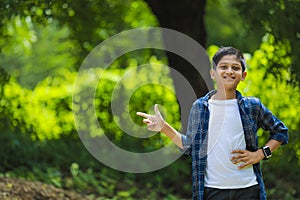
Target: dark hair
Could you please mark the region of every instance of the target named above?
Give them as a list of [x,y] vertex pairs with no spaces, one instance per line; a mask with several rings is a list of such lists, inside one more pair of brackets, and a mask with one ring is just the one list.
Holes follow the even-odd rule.
[[212,59],[213,61],[213,68],[215,69],[220,60],[226,55],[232,55],[236,56],[236,58],[240,60],[242,68],[242,71],[245,71],[246,67],[246,63],[244,58],[241,52],[237,49],[233,47],[229,46],[227,47],[221,47],[215,54]]

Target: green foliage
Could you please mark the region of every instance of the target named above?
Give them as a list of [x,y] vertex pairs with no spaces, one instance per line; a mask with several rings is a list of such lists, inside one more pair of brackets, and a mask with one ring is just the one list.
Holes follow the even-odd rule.
[[[273,35],[276,42],[281,42],[285,43],[288,41],[290,44],[291,52],[289,52],[292,59],[291,68],[292,72],[297,75],[297,80],[300,81],[300,70],[299,66],[300,62],[299,56],[295,53],[300,51],[300,37],[299,14],[300,5],[299,0],[290,0],[286,1],[282,0],[269,1],[265,0],[256,0],[250,1],[238,0],[234,2],[234,6],[238,9],[239,13],[243,20],[252,30],[257,30],[260,32],[262,29],[265,33],[269,33]],[[278,70],[279,66],[273,65],[272,69]]]
[[87,194],[95,192],[95,189],[98,195],[104,195],[108,197],[112,197],[114,193],[116,183],[116,179],[109,178],[109,177],[103,174],[95,172],[92,168],[88,168],[85,172],[80,167],[78,163],[72,163],[70,167],[70,172],[72,176],[72,180],[66,178],[65,187],[74,189],[82,193],[87,193]]
[[[207,48],[212,45],[225,46],[234,46],[244,51],[251,52],[255,51],[259,47],[261,40],[260,40],[264,33],[262,29],[257,28],[253,29],[250,25],[246,24],[240,15],[238,6],[234,6],[234,1],[230,0],[210,0],[206,2],[205,26],[207,31]],[[245,2],[245,7],[247,4]]]
[[68,73],[74,69],[75,59],[73,56],[74,46],[70,39],[68,39],[69,35],[68,27],[60,27],[56,24],[52,23],[43,28],[33,24],[30,17],[23,18],[19,17],[14,17],[11,21],[7,23],[6,29],[8,38],[5,42],[2,39],[3,44],[2,47],[0,66],[8,72],[12,77],[16,78],[21,85],[26,88],[32,89],[36,86],[38,82],[52,75],[59,79],[60,78],[65,78],[65,73]]
[[124,2],[125,1],[101,0],[90,1],[84,0],[86,1],[69,1],[57,6],[58,7],[53,6],[54,11],[53,18],[68,26],[71,31],[71,38],[78,44],[78,48],[80,52],[80,57],[84,57],[97,45],[102,41],[113,35],[125,30],[143,26],[154,26],[158,24],[155,18],[151,13],[145,2],[141,0],[131,0]]
[[24,132],[28,132],[31,136],[33,140],[40,139],[38,140],[51,139],[58,139],[60,135],[70,133],[74,131],[73,118],[70,103],[71,105],[72,82],[64,83],[60,81],[56,82],[61,78],[53,78],[49,77],[39,84],[33,91],[23,88],[12,78],[10,79],[9,83],[4,86],[4,94],[2,100],[2,109],[9,113],[8,117],[13,127],[19,128]]
[[[76,42],[70,40],[70,31],[73,28],[61,27],[53,19],[43,28],[33,23],[31,19],[35,19],[36,15],[43,16],[37,13],[53,13],[52,17],[61,12],[59,9],[68,9],[70,14],[72,9],[81,14],[83,4],[78,2],[66,3],[62,5],[62,8],[56,7],[60,4],[42,3],[37,1],[35,4],[19,4],[12,2],[7,2],[7,13],[13,7],[20,9],[26,6],[26,17],[12,15],[10,20],[6,19],[6,25],[3,30],[8,40],[0,40],[2,51],[0,65],[11,77],[9,81],[2,89],[3,95],[1,103],[1,110],[6,113],[13,127],[19,127],[24,132],[31,132],[32,139],[41,139],[39,140],[58,138],[63,134],[69,134],[75,131],[71,109],[71,99],[73,83],[76,73],[73,72],[75,65],[82,58],[75,58],[76,52]],[[134,18],[139,15],[143,16],[143,23],[155,23],[153,16],[144,12],[146,4],[140,1],[132,1],[129,5],[117,2],[113,3],[108,1],[100,7],[95,6],[98,2],[84,3],[84,6],[96,13],[107,12],[109,8],[113,6],[118,14],[125,11],[127,7],[134,12],[125,12],[125,20],[133,26],[140,25],[134,23]],[[105,111],[109,105],[109,95],[113,88],[109,89],[109,85],[114,86],[115,82],[111,84],[107,83],[103,88],[107,91],[102,91],[97,94],[109,94],[100,96],[96,101],[97,105],[100,104],[98,109],[104,111],[98,115],[102,117],[103,124],[111,124],[105,121],[110,118]],[[98,28],[102,31],[113,31],[112,27],[108,26]],[[87,26],[86,20],[82,20],[82,25]],[[97,32],[93,25],[89,30]],[[110,23],[119,28],[117,22]],[[112,125],[112,132],[114,132],[116,125]],[[40,12],[27,12],[27,10],[34,11],[40,10]],[[107,38],[112,32],[111,32],[101,39]],[[105,20],[101,18],[96,18],[104,22]],[[123,61],[115,63],[122,65]],[[104,15],[109,16],[114,13]],[[149,50],[146,54],[150,54]],[[72,25],[72,19],[70,23]]]
[[[136,137],[129,136],[130,133],[138,133],[142,125],[142,118],[136,115],[136,111],[149,112],[153,112],[153,107],[156,102],[161,105],[163,114],[168,121],[178,129],[180,125],[179,105],[178,105],[171,79],[168,74],[170,70],[162,64],[164,62],[157,60],[156,56],[151,56],[149,65],[141,66],[137,66],[137,62],[133,57],[126,67],[122,67],[115,66],[116,62],[110,67],[104,71],[103,69],[91,69],[81,74],[78,83],[76,90],[75,102],[80,102],[76,98],[84,99],[81,104],[75,103],[73,108],[78,113],[83,111],[86,115],[76,119],[81,131],[90,131],[92,137],[99,136],[103,137],[103,133],[112,141],[116,143],[123,148],[132,151],[146,152],[163,147],[169,140],[161,134],[157,134],[152,137],[147,138],[147,135],[135,135]],[[99,79],[89,78],[89,81],[86,81],[88,77],[93,77],[94,73],[100,76],[100,80],[96,89],[95,99],[86,92],[93,90]],[[94,108],[96,113],[101,129],[93,124]],[[92,120],[86,120],[87,117]],[[149,130],[148,135],[151,134]],[[94,101],[94,107],[92,104]]]

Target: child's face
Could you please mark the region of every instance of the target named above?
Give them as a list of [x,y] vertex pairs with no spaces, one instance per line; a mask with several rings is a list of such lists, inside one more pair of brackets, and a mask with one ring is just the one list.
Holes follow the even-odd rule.
[[219,62],[217,65],[215,70],[211,70],[211,78],[216,80],[218,90],[219,89],[231,90],[233,89],[235,90],[240,81],[244,80],[246,76],[246,72],[243,72],[242,69],[241,62],[233,55],[225,55]]

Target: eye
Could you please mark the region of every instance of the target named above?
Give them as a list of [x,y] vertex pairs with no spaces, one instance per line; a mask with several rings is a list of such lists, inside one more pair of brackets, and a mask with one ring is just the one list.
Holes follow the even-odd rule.
[[235,71],[239,71],[241,68],[238,66],[234,66],[231,68]]
[[219,68],[223,70],[227,69],[227,66],[225,65],[220,65]]

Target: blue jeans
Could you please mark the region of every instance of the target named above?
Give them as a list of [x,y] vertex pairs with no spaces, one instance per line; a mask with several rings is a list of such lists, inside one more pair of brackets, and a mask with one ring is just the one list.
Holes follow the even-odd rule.
[[204,195],[204,199],[207,200],[259,200],[260,190],[259,185],[255,185],[250,187],[238,189],[220,189],[205,187]]

